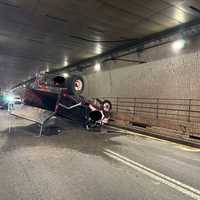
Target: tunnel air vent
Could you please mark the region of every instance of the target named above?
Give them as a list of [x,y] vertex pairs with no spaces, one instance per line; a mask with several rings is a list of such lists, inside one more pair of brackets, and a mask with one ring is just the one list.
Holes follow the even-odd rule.
[[131,125],[135,127],[138,127],[143,128],[152,127],[148,124],[139,122],[130,122],[130,126]]
[[200,136],[196,135],[189,135],[189,138],[197,140],[200,140]]

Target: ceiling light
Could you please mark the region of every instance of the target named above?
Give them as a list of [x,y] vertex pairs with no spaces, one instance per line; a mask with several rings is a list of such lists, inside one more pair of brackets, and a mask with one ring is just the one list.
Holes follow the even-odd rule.
[[173,41],[172,47],[175,52],[178,52],[185,47],[186,41],[183,39],[179,39],[181,40],[178,40],[174,42]]
[[101,64],[100,63],[96,63],[94,66],[94,70],[97,72],[101,70]]
[[47,72],[51,71],[50,70],[48,65],[47,64],[46,71]]
[[64,78],[68,78],[69,76],[69,74],[68,73],[64,73],[62,74]]
[[99,43],[97,43],[95,49],[96,54],[101,54],[102,52],[102,45]]

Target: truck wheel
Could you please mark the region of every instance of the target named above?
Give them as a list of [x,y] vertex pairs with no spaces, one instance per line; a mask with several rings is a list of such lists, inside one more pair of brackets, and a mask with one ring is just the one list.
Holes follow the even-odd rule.
[[102,102],[102,110],[105,112],[110,112],[112,109],[112,105],[110,101],[106,100]]
[[77,75],[74,75],[68,79],[68,86],[67,84],[68,92],[72,95],[79,95],[83,92],[84,88],[84,81],[82,77]]

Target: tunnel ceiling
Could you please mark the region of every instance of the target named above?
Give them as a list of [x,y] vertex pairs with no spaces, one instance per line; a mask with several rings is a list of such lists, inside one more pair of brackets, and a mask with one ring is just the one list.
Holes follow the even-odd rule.
[[198,17],[200,6],[200,0],[104,0],[0,0],[0,87],[4,88],[23,80],[37,72],[48,68],[52,69],[56,68],[63,67],[65,61],[72,63],[100,54],[127,42],[136,40],[152,34],[166,30],[190,21]]

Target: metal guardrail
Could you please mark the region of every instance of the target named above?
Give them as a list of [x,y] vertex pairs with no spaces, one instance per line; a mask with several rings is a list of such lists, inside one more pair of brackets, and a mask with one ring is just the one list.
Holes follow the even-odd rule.
[[126,113],[130,115],[128,116],[139,116],[156,119],[163,119],[174,120],[190,122],[200,122],[200,99],[178,99],[156,98],[137,98],[115,97],[101,97],[101,99],[106,99],[111,101],[112,103],[113,108],[113,112],[120,113]]

